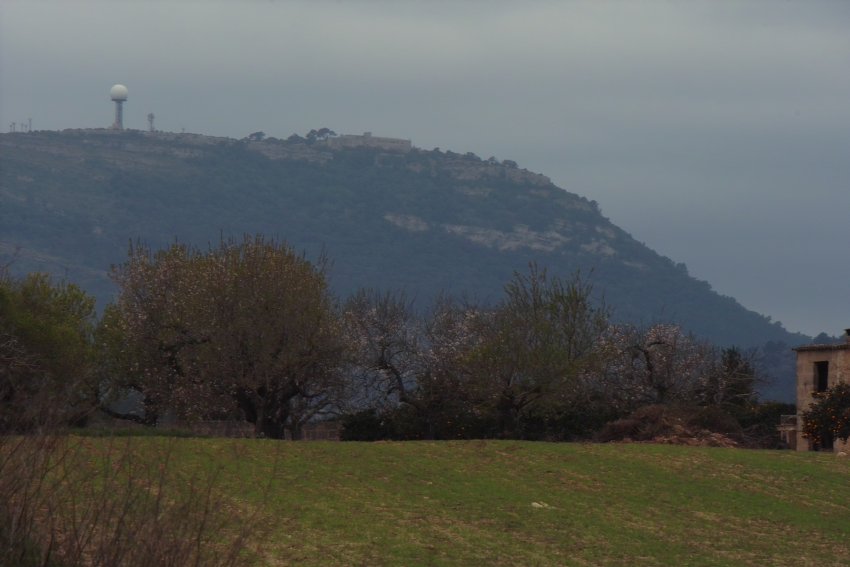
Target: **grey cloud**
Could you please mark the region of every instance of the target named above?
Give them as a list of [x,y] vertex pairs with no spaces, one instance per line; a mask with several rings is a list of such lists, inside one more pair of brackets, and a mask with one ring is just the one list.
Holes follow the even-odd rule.
[[[124,121],[143,129],[147,112],[155,112],[159,128],[240,137],[258,129],[279,137],[325,125],[339,132],[369,131],[413,139],[415,144],[508,159],[552,177],[560,186],[598,201],[608,217],[720,290],[779,320],[792,330],[836,332],[850,323],[850,314],[834,307],[847,304],[850,261],[845,233],[850,201],[848,160],[850,121],[850,4],[843,2],[465,2],[461,3],[321,2],[12,2],[0,3],[0,125],[32,116],[35,127],[50,129],[109,125],[112,110],[106,93],[113,82],[124,82],[131,90]],[[816,273],[819,292],[812,295],[812,273]]]

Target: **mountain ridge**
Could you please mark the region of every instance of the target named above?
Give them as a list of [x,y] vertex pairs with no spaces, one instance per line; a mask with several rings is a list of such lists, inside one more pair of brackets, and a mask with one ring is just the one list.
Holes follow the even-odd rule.
[[659,320],[672,321],[720,345],[761,346],[768,342],[791,344],[807,342],[810,337],[787,331],[779,324],[712,290],[707,282],[690,277],[685,266],[660,255],[603,216],[596,202],[554,185],[546,175],[522,169],[512,160],[481,159],[473,154],[417,148],[405,140],[367,135],[335,137],[325,130],[281,140],[256,133],[241,140],[192,134],[97,130],[0,134],[0,257],[10,258],[17,251],[16,270],[46,270],[76,281],[94,293],[102,305],[114,291],[106,276],[109,265],[123,261],[129,241],[141,239],[156,248],[177,240],[199,245],[232,235],[259,232],[282,239],[313,258],[325,250],[332,261],[328,276],[334,290],[343,296],[359,287],[403,289],[425,303],[442,291],[495,301],[514,270],[524,270],[531,260],[564,277],[580,269],[613,307],[615,318],[645,324]]

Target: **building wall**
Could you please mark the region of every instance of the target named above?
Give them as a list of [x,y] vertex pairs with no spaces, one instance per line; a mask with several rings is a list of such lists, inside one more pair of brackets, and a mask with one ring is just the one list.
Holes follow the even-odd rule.
[[[827,388],[839,383],[850,383],[850,339],[844,344],[836,345],[808,346],[795,349],[797,353],[797,402],[798,420],[796,450],[805,451],[810,449],[809,441],[802,434],[802,419],[799,415],[807,409],[814,400],[814,395],[817,391],[818,379],[816,368],[816,362],[828,362],[828,376]],[[847,445],[836,441],[835,450],[847,450]]]
[[841,349],[807,350],[797,350],[797,407],[805,410],[813,400],[813,396],[817,388],[817,377],[815,367],[816,362],[829,362],[828,387],[843,382],[850,382],[850,347]]
[[362,135],[351,135],[343,134],[338,137],[327,139],[327,146],[338,149],[345,148],[349,148],[366,147],[377,148],[389,151],[407,152],[412,149],[412,144],[410,140],[382,137],[372,136],[370,132]]

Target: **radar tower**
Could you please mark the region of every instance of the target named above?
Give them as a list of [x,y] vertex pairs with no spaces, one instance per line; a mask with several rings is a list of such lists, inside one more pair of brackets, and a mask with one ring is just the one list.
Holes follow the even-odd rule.
[[110,93],[111,99],[115,104],[115,119],[111,128],[115,130],[123,130],[123,107],[122,109],[123,102],[127,100],[128,96],[128,90],[123,84],[116,84],[111,88]]

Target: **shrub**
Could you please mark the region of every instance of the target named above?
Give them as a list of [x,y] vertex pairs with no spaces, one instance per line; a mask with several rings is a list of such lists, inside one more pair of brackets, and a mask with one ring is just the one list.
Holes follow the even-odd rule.
[[846,441],[850,435],[850,384],[844,383],[839,383],[823,392],[815,394],[815,401],[811,403],[809,409],[803,412],[803,434],[817,446],[825,447],[831,446],[833,440],[838,439]]
[[737,446],[737,438],[740,438],[741,429],[735,419],[717,408],[696,408],[685,406],[650,405],[638,409],[627,417],[607,424],[597,435],[597,441],[604,442],[623,440],[642,441],[694,445],[725,446]]
[[171,439],[153,456],[138,451],[139,441],[132,439],[99,441],[56,433],[40,433],[26,436],[0,436],[0,567],[15,567],[96,565],[103,567],[185,566],[237,566],[250,561],[246,538],[258,523],[253,517],[243,518],[224,508],[226,498],[217,490],[215,473],[180,477],[171,464],[175,443]]
[[687,425],[722,434],[737,440],[742,440],[743,436],[743,430],[738,420],[718,406],[707,406],[700,409],[690,417],[686,419]]
[[753,448],[778,449],[787,447],[781,440],[777,426],[782,415],[795,414],[797,409],[794,404],[775,402],[767,402],[759,404],[755,404],[742,413],[738,418],[743,429],[744,445]]
[[342,421],[342,428],[340,434],[340,439],[344,441],[375,441],[385,439],[388,437],[387,425],[384,419],[378,415],[375,409],[368,409],[343,416]]
[[597,435],[597,440],[601,442],[607,442],[627,439],[644,441],[650,440],[659,435],[666,433],[672,428],[674,420],[670,414],[670,408],[662,405],[650,405],[637,409],[627,417],[616,420],[605,425]]

